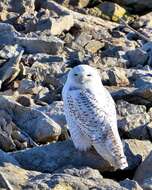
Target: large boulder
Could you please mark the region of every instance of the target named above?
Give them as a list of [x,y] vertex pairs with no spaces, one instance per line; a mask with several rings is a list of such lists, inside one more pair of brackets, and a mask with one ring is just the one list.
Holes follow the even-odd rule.
[[1,96],[0,99],[0,110],[2,110],[8,113],[12,119],[15,124],[22,130],[26,132],[30,136],[37,142],[46,143],[46,142],[54,140],[60,135],[61,129],[59,125],[48,117],[48,116],[37,110],[32,108],[25,107],[12,100],[7,97],[3,96]]
[[[66,141],[54,143],[40,147],[37,147],[27,150],[15,152],[10,154],[16,158],[18,162],[22,165],[23,168],[43,172],[51,172],[65,166],[70,165],[77,167],[87,166],[100,170],[101,172],[108,171],[114,171],[114,169],[110,166],[108,162],[103,159],[100,155],[98,155],[94,149],[92,149],[86,152],[81,152],[75,149],[73,143],[69,140]],[[138,155],[138,151],[137,149],[134,151],[135,148],[128,148],[130,147],[129,142],[126,141],[125,146],[125,153],[127,157],[129,166],[127,170],[132,170],[136,168],[139,164],[141,161],[141,156],[142,155]],[[141,154],[142,151],[144,151],[142,148],[139,152]],[[45,157],[42,155],[46,155]],[[132,147],[132,142],[131,145]]]

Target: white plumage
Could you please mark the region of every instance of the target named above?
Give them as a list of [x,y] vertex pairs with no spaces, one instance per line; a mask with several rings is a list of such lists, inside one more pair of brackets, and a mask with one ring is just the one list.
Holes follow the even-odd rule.
[[82,151],[88,150],[92,145],[99,154],[113,166],[117,169],[119,168],[122,169],[126,168],[128,166],[125,155],[124,155],[122,143],[118,133],[116,113],[115,104],[111,96],[107,90],[103,86],[99,75],[97,70],[87,65],[80,65],[75,67],[69,72],[67,80],[63,89],[62,93],[64,104],[64,108],[65,114],[71,137],[76,148]]

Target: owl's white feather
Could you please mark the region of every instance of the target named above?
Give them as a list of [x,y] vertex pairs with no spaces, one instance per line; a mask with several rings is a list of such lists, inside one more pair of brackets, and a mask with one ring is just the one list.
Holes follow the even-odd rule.
[[100,155],[112,165],[117,169],[123,169],[128,166],[123,150],[123,146],[118,132],[117,126],[117,122],[115,104],[111,96],[107,90],[103,86],[99,75],[96,69],[86,65],[80,65],[75,67],[69,72],[67,80],[62,92],[63,99],[64,103],[64,109],[67,122],[70,131],[71,137],[73,141],[76,148],[84,151],[93,146]]

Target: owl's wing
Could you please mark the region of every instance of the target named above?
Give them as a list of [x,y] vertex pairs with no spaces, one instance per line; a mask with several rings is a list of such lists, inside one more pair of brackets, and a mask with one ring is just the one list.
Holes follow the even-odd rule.
[[[108,155],[112,156],[110,160],[114,159],[119,162],[120,159],[125,157],[124,156],[123,149],[121,141],[118,132],[117,126],[112,126],[116,117],[113,121],[112,119],[108,117],[110,116],[107,110],[111,111],[109,106],[109,109],[104,109],[105,104],[100,101],[99,100],[94,93],[93,93],[89,90],[83,89],[85,90],[71,90],[67,97],[67,101],[70,112],[71,117],[75,118],[80,128],[81,132],[89,138],[99,154],[102,156],[103,151],[107,153],[107,155]],[[107,101],[107,97],[101,101]],[[103,150],[103,145],[105,146]]]
[[[74,119],[75,117],[80,127],[82,132],[88,136],[92,141],[92,142],[96,141],[95,142],[102,140],[104,135],[112,128],[111,124],[110,124],[112,120],[108,117],[110,116],[109,114],[104,107],[105,103],[101,104],[96,97],[96,95],[92,93],[88,90],[75,90],[73,91],[71,90],[67,97],[68,106],[70,111],[69,115],[70,114]],[[111,111],[109,107],[109,112]],[[105,101],[107,100],[103,100],[103,102]]]

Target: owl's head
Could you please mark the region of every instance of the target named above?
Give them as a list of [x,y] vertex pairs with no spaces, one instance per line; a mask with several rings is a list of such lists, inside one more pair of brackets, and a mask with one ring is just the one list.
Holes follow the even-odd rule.
[[86,65],[80,65],[76,66],[72,69],[71,70],[68,75],[68,79],[67,79],[69,83],[73,86],[81,87],[82,86],[95,85],[99,83],[101,83],[101,79],[99,74],[97,70],[94,68],[90,66]]

